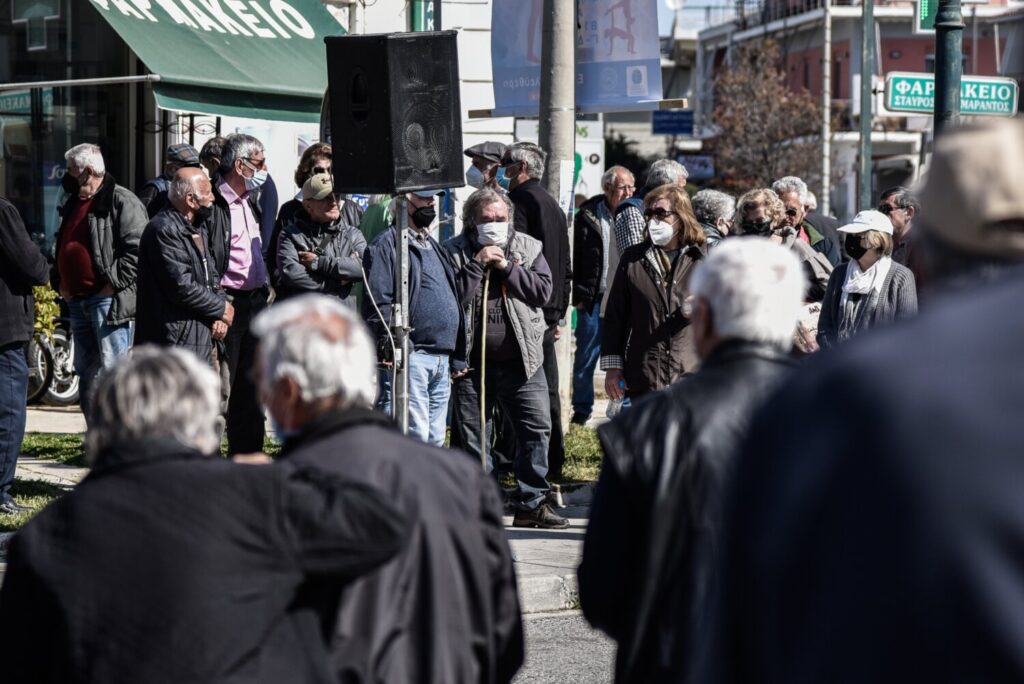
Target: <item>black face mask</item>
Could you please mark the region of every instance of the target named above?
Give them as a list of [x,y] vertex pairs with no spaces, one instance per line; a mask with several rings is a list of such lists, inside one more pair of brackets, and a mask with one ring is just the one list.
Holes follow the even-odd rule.
[[80,186],[79,180],[66,171],[61,179],[61,185],[63,190],[70,195],[75,195],[79,192]]
[[857,260],[864,256],[868,250],[861,243],[861,234],[852,233],[846,235],[844,242],[845,251],[852,259]]
[[425,229],[431,225],[436,216],[435,208],[428,206],[416,208],[412,215],[412,219],[415,226],[420,229]]
[[771,233],[772,229],[771,223],[767,219],[763,219],[755,222],[743,222],[742,227],[744,234],[763,236],[767,236]]
[[193,212],[192,225],[198,227],[204,223],[212,215],[213,207],[212,203],[208,205],[201,205]]

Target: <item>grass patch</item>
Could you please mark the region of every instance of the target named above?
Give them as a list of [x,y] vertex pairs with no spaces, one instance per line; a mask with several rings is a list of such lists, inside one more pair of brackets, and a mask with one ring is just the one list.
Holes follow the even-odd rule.
[[40,511],[67,491],[59,486],[39,481],[14,479],[11,492],[16,502],[25,506],[29,506],[31,510],[16,514],[0,514],[0,531],[4,532],[17,530],[25,524]]
[[565,459],[561,483],[595,481],[599,476],[603,455],[599,440],[595,429],[584,426],[572,424],[564,439]]
[[[264,436],[263,452],[272,457],[276,457],[279,453],[281,449],[281,444],[277,441],[276,437],[268,433]],[[228,455],[228,446],[226,437],[223,437],[221,444],[221,456],[226,458]]]
[[20,454],[24,456],[48,460],[55,460],[65,464],[80,467],[86,466],[83,436],[79,434],[27,433],[21,445]]

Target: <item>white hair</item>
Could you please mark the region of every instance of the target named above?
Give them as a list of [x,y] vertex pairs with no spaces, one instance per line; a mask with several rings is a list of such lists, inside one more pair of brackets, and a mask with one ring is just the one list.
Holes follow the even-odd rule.
[[239,159],[247,160],[257,152],[265,153],[265,148],[261,141],[253,136],[241,133],[236,133],[227,136],[221,152],[221,173],[225,174],[234,168],[234,162]]
[[547,154],[540,146],[534,143],[526,142],[519,142],[508,147],[506,152],[507,158],[515,162],[520,162],[525,161],[527,165],[527,174],[528,178],[540,180],[543,176],[545,169],[545,165]]
[[204,364],[192,353],[179,348],[161,348],[145,345],[134,349],[110,369],[101,374],[93,395],[89,429],[86,436],[86,446],[91,459],[105,449],[116,444],[156,438],[171,439],[208,455],[217,452],[220,444],[220,380],[210,367]]
[[738,237],[725,240],[697,268],[691,282],[691,291],[695,297],[704,299],[711,310],[714,331],[719,337],[766,343],[783,350],[790,349],[806,285],[801,264],[792,251],[767,239],[758,237]]
[[168,198],[171,200],[183,200],[190,194],[198,194],[198,184],[201,179],[206,177],[202,174],[186,174],[176,173],[170,181],[168,191]]
[[627,175],[631,182],[636,182],[631,171],[623,166],[619,165],[614,165],[605,171],[601,178],[601,187],[606,190],[614,186],[617,180],[617,175],[620,171]]
[[808,190],[805,202],[804,203],[807,208],[811,211],[817,210],[818,206],[816,195],[812,191]]
[[271,388],[280,378],[289,377],[298,385],[303,400],[307,402],[327,398],[337,398],[342,406],[371,407],[377,394],[377,361],[373,343],[361,318],[353,311],[335,298],[316,294],[307,294],[287,300],[260,313],[252,324],[253,334],[260,338],[259,355],[265,388]]
[[788,176],[776,180],[772,185],[772,189],[781,199],[783,195],[792,192],[796,192],[801,205],[804,206],[808,204],[809,189],[805,182],[797,176]]
[[652,189],[659,186],[667,184],[675,184],[681,177],[685,183],[688,176],[688,172],[684,165],[674,160],[668,159],[660,159],[652,163],[647,174],[647,187]]
[[691,203],[697,220],[706,224],[713,224],[719,219],[732,220],[736,210],[736,202],[735,198],[726,193],[711,189],[705,189],[694,194]]
[[100,147],[91,143],[83,143],[73,147],[66,151],[64,157],[66,161],[73,163],[76,168],[80,170],[90,168],[96,176],[101,176],[105,175],[105,164]]

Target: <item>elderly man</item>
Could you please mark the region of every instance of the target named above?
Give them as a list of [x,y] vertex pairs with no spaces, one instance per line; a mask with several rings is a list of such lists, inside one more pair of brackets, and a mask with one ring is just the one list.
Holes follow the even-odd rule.
[[915,252],[916,240],[916,233],[912,233],[915,217],[921,212],[921,205],[910,189],[900,186],[896,186],[884,190],[880,196],[878,210],[889,217],[894,229],[893,237],[894,241],[893,260],[909,268],[917,277],[922,269]]
[[178,170],[188,167],[201,168],[199,153],[193,146],[186,143],[179,143],[168,146],[166,151],[164,168],[162,174],[148,181],[139,192],[139,198],[146,207],[148,215],[151,219],[158,213],[169,205],[168,196],[170,184]]
[[600,354],[601,326],[606,294],[610,285],[609,274],[614,275],[619,261],[619,254],[614,239],[614,214],[617,207],[631,196],[635,188],[634,175],[623,166],[612,166],[602,176],[603,193],[590,198],[581,206],[574,219],[573,263],[574,278],[572,290],[573,302],[577,310],[576,347],[574,360],[572,393],[573,411],[571,422],[584,426],[590,417],[594,402],[593,377]]
[[486,141],[465,149],[463,154],[471,160],[471,165],[466,174],[467,184],[476,189],[486,186],[495,189],[501,186],[500,180],[504,180],[504,174],[498,179],[498,172],[502,171],[500,163],[507,149],[505,144],[493,141]]
[[136,322],[135,343],[182,347],[194,353],[204,362],[211,363],[213,340],[223,340],[234,317],[234,309],[211,267],[206,241],[199,227],[212,210],[214,198],[210,182],[200,168],[183,168],[175,174],[168,188],[169,206],[156,215],[144,230],[139,249],[140,271],[138,281],[138,295],[139,309]]
[[[435,191],[423,191],[407,195],[409,247],[409,286],[410,356],[408,360],[409,380],[409,432],[421,440],[437,446],[444,445],[452,374],[466,369],[461,342],[463,335],[463,319],[456,292],[454,268],[442,246],[431,236],[430,228],[435,218]],[[376,237],[363,254],[369,296],[363,297],[363,314],[376,338],[378,352],[384,366],[380,371],[382,390],[376,408],[386,413],[392,412],[392,362],[390,330],[393,309],[398,228],[394,225]]]
[[559,324],[565,318],[571,295],[573,277],[568,232],[568,220],[558,203],[540,184],[544,172],[547,153],[536,144],[523,142],[508,147],[501,163],[505,175],[509,180],[509,198],[514,206],[515,232],[532,237],[541,242],[544,258],[551,273],[552,287],[548,300],[542,307],[546,328],[543,338],[543,368],[548,388],[551,431],[549,444],[548,463],[553,474],[560,476],[564,458],[559,377],[554,343],[560,337]]
[[296,639],[286,623],[299,587],[308,576],[351,578],[370,571],[394,556],[408,539],[407,515],[394,509],[380,492],[306,467],[239,465],[211,455],[219,452],[218,380],[214,372],[184,350],[141,348],[103,376],[96,389],[94,418],[86,439],[93,470],[81,483],[23,527],[10,546],[7,570],[0,596],[0,650],[6,682],[134,681],[153,684],[185,682],[329,682],[327,653],[320,639]]
[[727,193],[709,189],[696,192],[692,198],[692,205],[696,218],[700,223],[706,238],[705,244],[709,250],[719,244],[729,233],[735,216],[736,206],[736,199]]
[[718,246],[694,275],[691,288],[694,298],[692,320],[697,348],[703,362],[700,370],[645,400],[598,430],[605,457],[592,508],[579,572],[580,596],[585,618],[617,641],[616,681],[623,682],[681,682],[692,659],[698,655],[706,626],[702,620],[715,585],[718,546],[722,543],[724,489],[732,474],[736,448],[754,413],[791,370],[788,356],[804,290],[802,267],[790,251],[761,238],[737,238]]
[[[470,195],[463,207],[463,232],[445,243],[455,262],[459,297],[466,321],[466,346],[471,370],[456,379],[454,412],[463,448],[485,462],[488,471],[494,470],[489,446],[493,407],[497,404],[508,417],[515,436],[514,474],[517,482],[515,526],[557,528],[568,527],[568,521],[554,513],[544,501],[548,492],[548,444],[551,432],[548,387],[544,376],[542,339],[546,328],[540,308],[550,300],[551,276],[539,241],[513,229],[514,213],[509,197],[486,187]],[[481,417],[481,391],[485,408]]]
[[[332,625],[331,650],[337,681],[403,683],[509,682],[523,660],[523,638],[512,561],[502,525],[501,499],[496,486],[474,461],[399,434],[390,418],[372,410],[376,381],[373,342],[356,314],[329,297],[305,295],[275,306],[256,319],[255,330],[260,337],[259,374],[268,409],[285,438],[281,458],[287,464],[318,469],[389,494],[389,500],[411,524],[410,542],[393,561],[352,584],[333,578],[308,584],[293,608],[300,634],[318,633],[323,625]],[[335,359],[333,366],[318,360]]]
[[820,232],[806,220],[808,198],[809,192],[806,184],[800,177],[788,176],[775,181],[771,187],[784,205],[784,215],[782,219],[782,226],[794,229],[797,238],[825,256],[833,267],[838,266],[841,261],[838,236],[834,238]]
[[219,136],[208,139],[199,152],[199,158],[201,166],[206,170],[208,175],[213,182],[217,182],[217,178],[220,174],[222,156],[226,138]]
[[662,185],[674,184],[685,189],[688,176],[686,168],[678,162],[670,159],[660,159],[652,163],[648,171],[646,185],[631,198],[622,202],[617,209],[615,215],[615,240],[620,254],[630,247],[644,241],[647,221],[644,215],[643,197],[651,190]]
[[215,199],[212,212],[203,225],[213,268],[220,278],[220,284],[232,300],[236,317],[225,338],[227,414],[226,434],[230,454],[251,453],[263,451],[264,418],[251,377],[256,342],[250,331],[251,320],[266,307],[269,290],[260,225],[261,212],[256,192],[267,179],[264,145],[254,137],[244,134],[234,134],[226,138],[222,152],[220,175],[214,181],[213,190]]
[[139,241],[148,219],[145,208],[131,191],[119,185],[106,170],[100,147],[84,142],[65,152],[67,168],[62,180],[62,187],[69,197],[61,209],[62,220],[56,236],[56,258],[51,276],[52,284],[68,304],[75,350],[74,366],[80,381],[81,404],[86,420],[90,419],[90,392],[94,377],[101,368],[108,368],[132,346],[132,323],[136,313],[136,283]]
[[282,299],[304,292],[320,292],[334,296],[351,307],[355,308],[354,284],[362,282],[362,257],[366,247],[366,240],[356,227],[343,222],[338,199],[334,193],[332,177],[327,173],[309,177],[303,185],[301,209],[292,214],[284,224],[277,252],[279,281],[277,298]]

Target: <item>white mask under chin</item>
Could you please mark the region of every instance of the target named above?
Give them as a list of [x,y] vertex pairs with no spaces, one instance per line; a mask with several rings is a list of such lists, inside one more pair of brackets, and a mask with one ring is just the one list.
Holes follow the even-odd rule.
[[504,245],[508,237],[508,222],[491,222],[482,224],[476,226],[477,230],[477,238],[480,245],[485,246]]
[[675,231],[672,225],[663,221],[653,219],[648,222],[648,232],[653,243],[658,246],[663,246],[669,243],[674,235]]

